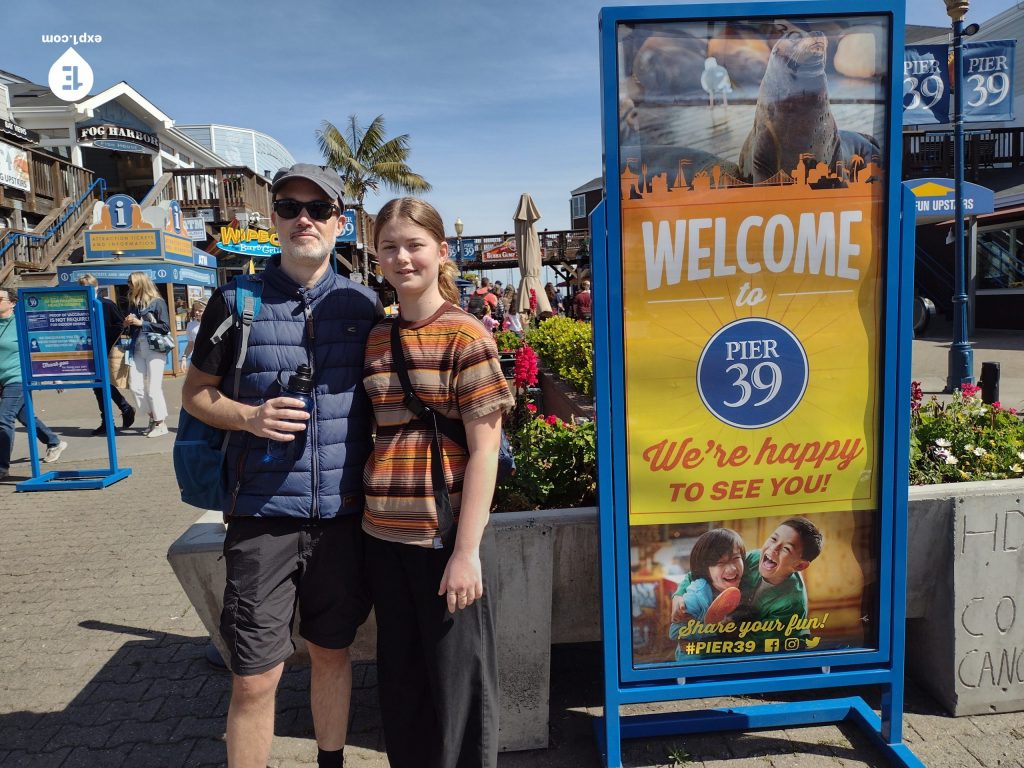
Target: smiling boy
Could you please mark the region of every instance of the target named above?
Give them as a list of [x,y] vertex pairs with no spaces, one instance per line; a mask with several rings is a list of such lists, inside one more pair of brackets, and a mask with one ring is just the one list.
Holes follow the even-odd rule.
[[[819,555],[823,546],[823,536],[817,527],[805,517],[793,517],[785,520],[768,537],[761,549],[747,552],[744,561],[744,568],[740,582],[742,601],[731,617],[738,627],[744,622],[758,622],[756,629],[743,633],[743,639],[756,641],[758,652],[769,650],[766,640],[779,639],[778,650],[784,650],[785,629],[793,618],[806,619],[808,611],[806,589],[802,574]],[[672,604],[673,614],[684,609],[683,598],[688,582],[683,582],[673,595]],[[789,635],[803,637],[809,634],[806,629]]]

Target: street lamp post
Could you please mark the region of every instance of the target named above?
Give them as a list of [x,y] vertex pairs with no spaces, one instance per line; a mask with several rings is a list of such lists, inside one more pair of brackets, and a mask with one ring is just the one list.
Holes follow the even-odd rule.
[[461,275],[462,269],[463,254],[462,251],[462,236],[464,229],[464,225],[460,217],[455,220],[454,226],[457,238],[457,244],[456,263]]
[[969,0],[944,0],[947,10],[952,22],[954,64],[953,69],[953,123],[955,202],[955,229],[953,319],[953,342],[949,348],[946,389],[951,392],[964,383],[973,383],[973,350],[968,337],[967,297],[965,271],[963,192],[964,160],[962,51],[963,47],[963,19],[969,9]]

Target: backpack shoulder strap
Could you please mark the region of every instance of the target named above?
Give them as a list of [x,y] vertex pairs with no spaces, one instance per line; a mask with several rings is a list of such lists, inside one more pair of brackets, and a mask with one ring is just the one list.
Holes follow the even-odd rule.
[[[251,275],[238,275],[234,280],[234,303],[229,305],[229,314],[216,330],[211,338],[213,344],[219,344],[230,328],[237,323],[240,329],[240,341],[234,367],[232,398],[237,400],[240,389],[241,373],[248,346],[252,322],[257,315],[261,305],[262,279]],[[226,450],[231,431],[226,431],[221,448],[222,455]]]

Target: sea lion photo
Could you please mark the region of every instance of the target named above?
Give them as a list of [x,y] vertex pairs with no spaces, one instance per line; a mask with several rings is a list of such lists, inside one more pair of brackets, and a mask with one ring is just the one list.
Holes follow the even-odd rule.
[[838,161],[848,162],[854,154],[866,160],[881,153],[877,142],[869,136],[839,129],[831,109],[826,75],[827,39],[823,33],[790,29],[773,47],[758,95],[753,126],[741,149],[738,163],[741,176],[755,183],[764,182],[782,171],[790,175],[807,154],[833,168]]

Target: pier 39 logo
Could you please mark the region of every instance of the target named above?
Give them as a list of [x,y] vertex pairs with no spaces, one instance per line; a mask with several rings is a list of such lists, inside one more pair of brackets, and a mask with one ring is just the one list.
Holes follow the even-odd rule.
[[723,326],[704,346],[697,366],[697,388],[702,401],[715,417],[726,424],[743,429],[755,429],[769,426],[783,419],[799,404],[807,388],[809,373],[807,355],[801,343],[791,331],[779,323],[765,318],[743,318]]

